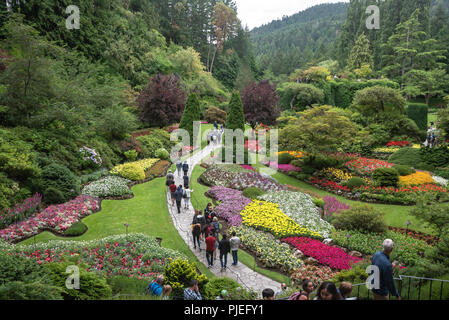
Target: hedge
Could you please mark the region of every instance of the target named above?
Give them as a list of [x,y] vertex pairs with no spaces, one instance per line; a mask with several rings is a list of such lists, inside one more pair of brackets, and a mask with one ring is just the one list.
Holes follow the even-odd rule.
[[426,104],[416,103],[409,103],[408,107],[407,108],[407,115],[410,119],[414,120],[420,130],[427,130],[428,120],[428,107]]

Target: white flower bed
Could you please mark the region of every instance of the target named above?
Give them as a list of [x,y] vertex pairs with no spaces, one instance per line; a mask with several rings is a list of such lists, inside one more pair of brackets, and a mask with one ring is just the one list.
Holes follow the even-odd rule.
[[329,237],[331,233],[332,225],[321,219],[318,207],[314,204],[311,196],[303,193],[287,191],[271,191],[259,197],[259,199],[279,204],[279,209],[301,226],[308,229],[319,233],[324,237]]
[[449,180],[443,178],[438,176],[433,176],[432,178],[436,183],[445,187],[449,186],[448,185]]
[[108,197],[117,197],[125,195],[132,194],[131,190],[129,189],[128,184],[132,181],[116,176],[108,176],[101,179],[91,183],[82,189],[82,195],[88,195],[101,198]]

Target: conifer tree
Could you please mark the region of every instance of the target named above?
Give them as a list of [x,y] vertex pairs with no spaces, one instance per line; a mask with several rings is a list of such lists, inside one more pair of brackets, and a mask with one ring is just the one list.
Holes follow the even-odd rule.
[[226,129],[230,129],[234,130],[241,129],[244,133],[245,127],[245,121],[241,96],[238,91],[234,91],[231,98],[228,109],[228,114],[226,124]]
[[200,121],[201,117],[200,110],[200,104],[199,99],[196,93],[191,93],[188,97],[184,111],[180,123],[179,128],[185,130],[189,133],[190,137],[190,142],[193,147],[194,141],[193,129],[195,121]]
[[370,48],[370,44],[369,40],[366,35],[362,33],[357,40],[354,46],[351,51],[349,58],[348,65],[348,69],[352,71],[352,70],[359,69],[364,65],[368,65],[373,69],[373,56]]

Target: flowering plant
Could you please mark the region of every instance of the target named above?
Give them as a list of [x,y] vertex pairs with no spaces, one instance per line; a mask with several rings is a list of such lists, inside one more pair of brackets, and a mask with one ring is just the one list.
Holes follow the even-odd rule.
[[295,159],[299,159],[305,156],[305,153],[300,151],[280,151],[282,152],[277,152],[277,154],[278,156],[282,154],[286,154],[285,153],[289,154],[295,158]]
[[334,269],[341,270],[347,269],[351,269],[351,265],[358,262],[363,259],[346,254],[342,249],[326,245],[320,241],[304,237],[290,237],[280,240],[283,242],[290,244],[304,253],[304,255],[312,257],[316,259],[320,263],[328,266]]
[[334,197],[329,196],[325,196],[323,199],[324,203],[324,208],[323,208],[325,216],[332,216],[333,214],[341,212],[343,210],[349,210],[350,206],[345,204],[345,203],[339,201]]
[[333,271],[330,267],[326,266],[303,265],[292,273],[291,277],[292,281],[296,286],[301,287],[305,279],[310,279],[313,283],[315,287],[320,286],[322,282],[327,281],[333,279],[337,275],[338,271]]
[[344,164],[344,168],[345,167],[356,174],[360,176],[369,176],[378,168],[390,168],[394,166],[394,164],[389,163],[385,161],[375,159],[363,158],[357,158],[349,161]]
[[295,166],[290,164],[278,164],[278,163],[274,161],[270,161],[263,164],[266,166],[271,167],[276,167],[279,171],[284,172],[291,172],[289,171],[300,172],[301,170],[301,168]]
[[264,191],[274,191],[285,190],[286,188],[285,186],[281,185],[274,179],[268,176],[263,176],[256,172],[245,172],[237,175],[230,181],[229,186],[234,189],[243,190],[250,187],[256,187]]
[[19,204],[16,204],[13,208],[9,208],[3,209],[0,213],[0,227],[1,229],[5,228],[14,222],[21,221],[26,218],[30,216],[36,212],[40,205],[42,200],[42,196],[37,192],[34,196],[26,199]]
[[347,181],[354,177],[353,176],[351,173],[344,172],[343,170],[334,168],[327,168],[323,170],[320,173],[330,180],[339,182],[343,181]]
[[111,197],[116,197],[125,195],[132,194],[132,192],[127,185],[132,181],[116,176],[107,176],[90,184],[83,188],[82,194],[100,198]]
[[251,201],[251,200],[243,196],[241,191],[223,187],[213,187],[206,193],[210,196],[221,202],[220,204],[214,208],[214,210],[217,216],[228,221],[230,225],[235,226],[241,226],[242,220],[240,213]]
[[392,141],[388,142],[386,146],[389,147],[407,147],[411,145],[412,144],[408,141]]
[[89,165],[92,165],[100,167],[102,164],[102,159],[98,153],[93,149],[89,148],[86,146],[83,147],[79,149],[79,153],[80,152],[82,156],[84,161]]
[[427,184],[432,184],[435,182],[431,175],[427,172],[417,172],[415,173],[410,175],[404,176],[400,176],[399,179],[400,179],[399,184],[402,186],[413,186]]

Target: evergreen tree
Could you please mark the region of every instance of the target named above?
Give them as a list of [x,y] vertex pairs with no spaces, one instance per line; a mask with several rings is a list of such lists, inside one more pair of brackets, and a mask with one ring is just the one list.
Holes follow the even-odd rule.
[[368,65],[372,68],[374,63],[373,60],[373,56],[371,51],[370,46],[369,40],[363,32],[357,40],[354,46],[351,51],[349,58],[348,65],[348,69],[352,71],[356,69],[360,69],[364,65]]
[[195,141],[194,140],[193,129],[195,121],[200,121],[201,117],[200,112],[200,103],[198,97],[196,93],[191,93],[188,97],[184,111],[183,115],[180,122],[179,128],[186,130],[189,134],[190,138],[191,146],[193,146]]
[[234,91],[231,98],[227,112],[228,116],[227,117],[226,125],[226,129],[230,129],[234,130],[241,129],[244,133],[245,127],[245,121],[241,96],[238,91]]

